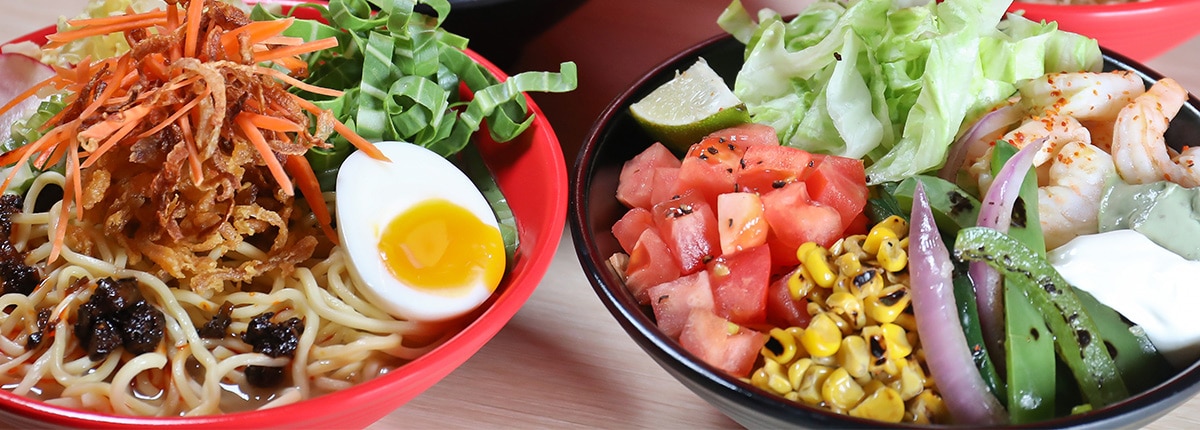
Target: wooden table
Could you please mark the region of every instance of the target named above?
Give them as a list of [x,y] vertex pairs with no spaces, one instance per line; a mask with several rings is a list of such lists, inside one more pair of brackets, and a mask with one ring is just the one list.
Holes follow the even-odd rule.
[[[433,388],[375,424],[372,428],[484,428],[507,427],[534,428],[734,428],[738,426],[671,378],[630,340],[596,297],[580,269],[569,233],[564,231],[556,256],[543,282],[528,303],[496,337],[464,365]],[[538,97],[538,101],[554,123],[567,152],[568,167],[590,124],[605,105],[640,74],[673,53],[720,32],[713,21],[727,3],[723,0],[591,0],[525,47],[512,71],[546,70],[567,59],[579,63],[581,83],[578,91],[565,96]],[[7,40],[53,23],[59,15],[76,15],[86,0],[41,0],[28,2],[8,0],[0,14],[0,40]],[[1196,38],[1147,64],[1151,67],[1176,79],[1194,93],[1200,93],[1200,38]],[[1200,398],[1194,399],[1148,427],[1158,429],[1200,427]],[[770,3],[745,1],[750,6]]]

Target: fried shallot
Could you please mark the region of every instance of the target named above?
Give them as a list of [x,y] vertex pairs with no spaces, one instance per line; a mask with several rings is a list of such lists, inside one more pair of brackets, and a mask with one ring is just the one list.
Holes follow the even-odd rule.
[[[96,34],[123,33],[132,48],[124,55],[56,70],[56,75],[28,92],[49,85],[66,92],[66,108],[47,122],[45,134],[38,140],[0,155],[0,166],[27,164],[40,169],[63,162],[66,167],[64,195],[50,262],[57,258],[65,241],[77,251],[94,247],[97,235],[118,242],[126,251],[130,264],[151,260],[161,276],[173,278],[205,297],[278,268],[286,275],[294,265],[311,257],[320,239],[312,222],[303,222],[310,212],[329,243],[338,241],[315,176],[304,155],[311,147],[321,147],[334,130],[367,154],[383,160],[382,153],[326,112],[288,91],[289,86],[336,97],[338,92],[301,83],[295,76],[306,75],[306,63],[297,56],[337,45],[336,38],[308,41],[280,36],[293,19],[254,22],[237,8],[215,0],[169,1],[165,11],[71,21],[71,29],[48,36],[48,47]],[[300,189],[309,209],[295,208],[294,189]],[[264,251],[266,256],[247,258],[246,244]]]

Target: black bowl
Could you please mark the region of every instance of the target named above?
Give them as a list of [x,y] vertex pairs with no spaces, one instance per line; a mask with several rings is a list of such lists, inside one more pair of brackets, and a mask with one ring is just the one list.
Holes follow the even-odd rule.
[[[814,427],[880,427],[882,423],[842,415],[792,402],[746,383],[704,363],[658,329],[649,308],[640,306],[605,261],[621,249],[610,228],[627,210],[614,197],[622,164],[654,143],[628,113],[628,106],[673,77],[676,70],[684,70],[701,57],[731,85],[742,63],[744,46],[730,36],[718,36],[703,42],[669,59],[649,72],[610,104],[595,123],[578,155],[571,177],[568,218],[578,258],[596,293],[625,331],[664,369],[691,390],[738,423],[753,428]],[[1158,386],[1106,408],[1037,423],[1037,427],[1072,428],[1091,428],[1140,427],[1161,417],[1200,391],[1200,365],[1194,365]],[[1167,134],[1167,141],[1177,148],[1187,142],[1200,142],[1200,100],[1192,96],[1174,120]],[[1163,77],[1135,61],[1104,49],[1105,68],[1109,70],[1132,70],[1149,83]]]
[[583,4],[585,0],[450,0],[452,11],[443,24],[444,28],[456,34],[469,38],[471,49],[481,54],[506,71],[519,60],[527,44],[557,23]]

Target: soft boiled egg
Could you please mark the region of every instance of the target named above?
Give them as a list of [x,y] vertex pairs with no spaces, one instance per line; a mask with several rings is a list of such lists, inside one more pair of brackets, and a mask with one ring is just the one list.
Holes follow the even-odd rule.
[[449,161],[428,149],[405,142],[386,141],[375,145],[390,161],[375,160],[360,151],[351,154],[340,167],[336,187],[336,211],[341,244],[349,257],[350,271],[364,296],[394,316],[417,321],[439,321],[460,316],[476,308],[490,296],[503,277],[506,265],[504,244],[494,215],[487,201],[471,180]]

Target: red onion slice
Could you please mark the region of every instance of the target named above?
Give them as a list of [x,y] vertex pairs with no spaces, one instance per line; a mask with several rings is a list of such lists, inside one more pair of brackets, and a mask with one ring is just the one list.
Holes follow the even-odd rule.
[[960,323],[952,286],[952,264],[949,253],[939,234],[922,185],[918,183],[914,194],[910,228],[909,251],[909,267],[912,302],[919,337],[923,346],[928,368],[949,411],[957,423],[972,425],[994,425],[1007,421],[1007,413],[998,400],[992,395],[977,369]]
[[[1007,233],[1011,224],[1012,212],[1022,184],[1026,174],[1032,166],[1033,159],[1047,138],[1042,138],[1029,143],[1022,148],[1002,166],[981,202],[977,225],[992,228],[1002,233]],[[1004,355],[1003,341],[1005,336],[1003,293],[1001,286],[1001,276],[998,271],[983,262],[970,262],[968,274],[974,286],[981,330],[990,356],[995,357],[994,363],[1003,369]]]
[[1016,122],[1022,118],[1023,112],[1013,104],[1007,104],[986,114],[978,120],[950,146],[945,164],[938,172],[938,177],[955,183],[957,174],[970,154],[982,154],[991,142],[988,137]]

